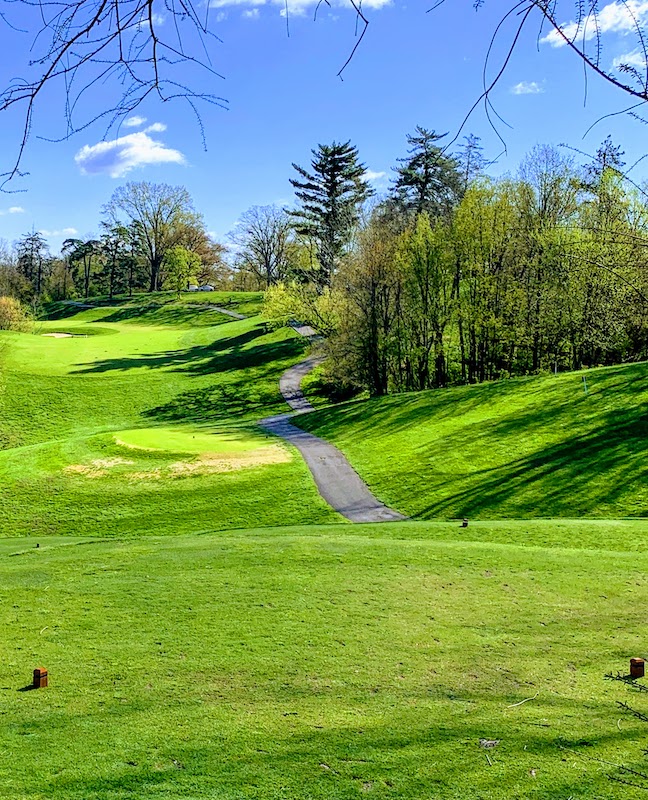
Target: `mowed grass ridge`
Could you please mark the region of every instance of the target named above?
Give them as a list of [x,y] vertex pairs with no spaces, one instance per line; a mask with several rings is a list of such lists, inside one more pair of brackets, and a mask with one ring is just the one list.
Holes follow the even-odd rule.
[[648,515],[648,364],[640,363],[571,373],[511,380],[474,386],[407,394],[354,402],[324,409],[297,419],[300,426],[337,444],[382,501],[415,518],[430,518],[637,517]]

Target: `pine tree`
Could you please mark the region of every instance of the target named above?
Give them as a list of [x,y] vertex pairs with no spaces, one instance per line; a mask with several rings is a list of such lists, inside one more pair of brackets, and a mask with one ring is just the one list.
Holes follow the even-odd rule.
[[396,168],[397,177],[392,190],[392,201],[405,214],[415,216],[425,212],[432,218],[447,215],[460,198],[463,184],[462,177],[457,160],[451,156],[446,155],[437,143],[446,136],[417,125],[415,135],[407,135],[407,141],[410,146],[407,157],[398,160],[403,165]]
[[300,177],[289,180],[302,207],[290,212],[296,232],[314,241],[317,251],[317,259],[320,267],[317,282],[320,288],[329,285],[342,255],[350,240],[353,228],[358,221],[361,204],[374,193],[364,179],[366,168],[358,159],[358,150],[348,142],[320,145],[312,151],[311,172],[293,163],[294,168]]
[[41,297],[44,286],[44,281],[49,271],[50,260],[49,248],[46,241],[40,232],[33,231],[29,234],[24,234],[17,245],[17,270],[31,285],[35,298]]

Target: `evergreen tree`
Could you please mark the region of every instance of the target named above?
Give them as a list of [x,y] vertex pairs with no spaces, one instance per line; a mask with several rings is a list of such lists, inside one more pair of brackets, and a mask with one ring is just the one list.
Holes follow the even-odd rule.
[[29,283],[36,298],[41,296],[44,286],[44,281],[49,271],[50,259],[49,248],[46,241],[40,232],[33,231],[29,234],[24,234],[16,246],[17,256],[17,270]]
[[361,205],[373,192],[364,179],[365,167],[358,159],[358,149],[349,143],[334,143],[330,145],[320,145],[312,151],[311,172],[293,163],[299,177],[290,181],[301,204],[298,210],[290,212],[297,233],[310,239],[316,243],[317,259],[320,267],[317,282],[320,288],[329,285],[342,255],[350,240],[353,229],[358,222]]
[[415,135],[407,135],[407,141],[410,146],[407,157],[398,160],[401,164],[396,170],[397,175],[392,192],[392,200],[401,211],[411,217],[425,212],[431,217],[447,216],[460,197],[464,183],[458,162],[454,157],[446,155],[437,143],[446,136],[417,125]]
[[602,177],[609,170],[620,177],[626,162],[621,159],[625,154],[620,145],[614,145],[611,137],[609,134],[598,149],[596,154],[591,163],[583,166],[583,188],[592,192],[596,192],[600,184]]

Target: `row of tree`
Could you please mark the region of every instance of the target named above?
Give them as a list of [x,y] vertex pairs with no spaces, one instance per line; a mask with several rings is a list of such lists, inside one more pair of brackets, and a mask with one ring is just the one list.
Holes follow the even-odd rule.
[[99,237],[71,238],[64,241],[60,255],[53,256],[43,235],[35,231],[25,234],[13,248],[5,247],[0,250],[0,295],[12,296],[28,302],[105,294],[111,297],[115,294],[169,288],[180,291],[189,281],[221,283],[227,268],[223,260],[224,247],[209,237],[202,218],[195,210],[187,190],[181,187],[142,182],[127,184],[117,189],[105,209]]
[[347,197],[339,192],[340,161],[331,166],[331,147],[318,149],[309,172],[298,168],[299,178],[293,181],[300,206],[292,215],[295,230],[308,241],[315,260],[308,280],[302,270],[268,291],[267,312],[275,318],[301,317],[326,333],[332,372],[338,384],[367,388],[374,394],[474,382],[548,370],[571,369],[648,357],[648,195],[625,178],[621,151],[608,137],[592,160],[580,168],[563,152],[550,147],[536,147],[524,161],[517,175],[495,180],[484,174],[486,166],[478,141],[471,137],[457,157],[444,152],[435,133],[420,128],[409,138],[410,154],[400,162],[390,192],[368,209],[357,151],[348,144],[332,146],[347,163]]

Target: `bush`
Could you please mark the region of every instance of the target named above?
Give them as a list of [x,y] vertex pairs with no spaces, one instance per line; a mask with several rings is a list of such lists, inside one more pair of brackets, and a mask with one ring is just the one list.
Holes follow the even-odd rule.
[[0,330],[5,330],[25,332],[31,330],[32,324],[31,318],[28,312],[17,299],[4,296],[0,298]]

